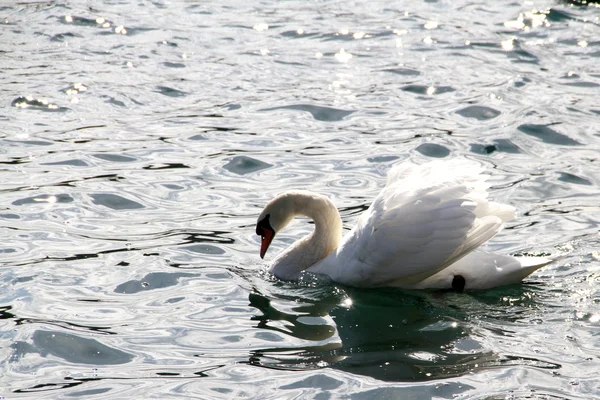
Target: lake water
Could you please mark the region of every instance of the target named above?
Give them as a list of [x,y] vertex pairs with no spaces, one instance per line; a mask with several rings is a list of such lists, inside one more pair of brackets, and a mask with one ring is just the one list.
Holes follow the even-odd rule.
[[[371,2],[307,1],[219,1],[0,1],[0,127],[0,398],[54,399],[193,398],[206,399],[381,399],[475,398],[480,399],[600,399],[600,8],[595,3],[550,1],[494,2],[473,1]],[[501,253],[563,256],[519,285],[472,293],[415,292],[395,290],[359,290],[310,279],[297,283],[279,282],[266,272],[254,231],[257,215],[268,200],[285,189],[307,189],[329,195],[340,209],[347,230],[384,185],[386,172],[395,163],[467,157],[484,165],[491,178],[493,198],[516,206],[519,214],[487,247]],[[312,228],[304,219],[277,236],[271,256]]]

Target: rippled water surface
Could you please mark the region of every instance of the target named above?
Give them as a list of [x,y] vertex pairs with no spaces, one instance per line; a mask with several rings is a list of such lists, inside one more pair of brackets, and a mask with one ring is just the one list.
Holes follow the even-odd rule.
[[[55,398],[117,399],[130,398],[316,398],[479,398],[600,399],[600,8],[593,3],[548,1],[501,2],[465,1],[348,2],[332,1],[241,2],[67,1],[0,2],[0,127],[0,360],[0,398]],[[397,290],[357,290],[309,278],[299,283],[280,282],[265,272],[254,230],[257,215],[269,198],[286,189],[308,189],[329,195],[338,206],[348,230],[384,184],[386,171],[395,163],[466,157],[482,163],[491,176],[493,198],[517,206],[519,215],[488,247],[507,254],[549,254],[563,258],[530,276],[524,284],[475,293],[408,292]],[[273,244],[274,254],[312,228],[304,219],[283,232]]]

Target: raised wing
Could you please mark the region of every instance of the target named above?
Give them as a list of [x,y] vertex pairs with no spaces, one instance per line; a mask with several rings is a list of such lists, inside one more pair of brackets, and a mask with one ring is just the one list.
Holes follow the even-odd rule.
[[402,165],[391,170],[388,176],[388,183],[369,208],[361,217],[357,225],[345,238],[341,246],[320,264],[310,269],[315,272],[324,271],[336,281],[356,286],[401,286],[410,287],[445,268],[494,236],[503,227],[503,220],[509,219],[515,211],[512,207],[488,202],[484,175],[479,175],[480,169],[478,165],[461,161],[438,163],[429,163],[422,166]]

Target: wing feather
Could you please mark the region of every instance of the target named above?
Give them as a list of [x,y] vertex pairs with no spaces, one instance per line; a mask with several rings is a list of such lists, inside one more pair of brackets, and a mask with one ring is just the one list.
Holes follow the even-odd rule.
[[514,213],[513,207],[487,201],[487,185],[480,166],[463,160],[447,162],[433,162],[422,165],[402,164],[389,171],[386,185],[336,251],[320,263],[309,269],[314,272],[324,272],[339,282],[356,286],[384,286],[389,285],[409,287],[435,274],[463,257],[498,233],[504,221],[510,219]]

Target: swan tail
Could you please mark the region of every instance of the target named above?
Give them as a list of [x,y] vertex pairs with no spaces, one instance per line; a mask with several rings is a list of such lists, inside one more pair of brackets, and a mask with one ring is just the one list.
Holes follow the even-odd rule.
[[520,281],[534,272],[543,267],[549,264],[558,260],[558,258],[554,259],[544,257],[524,256],[514,257],[514,259],[520,264],[520,268],[513,272],[515,279],[515,283]]

